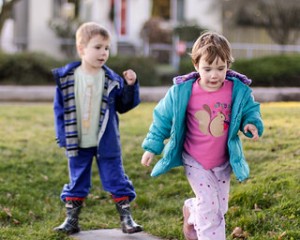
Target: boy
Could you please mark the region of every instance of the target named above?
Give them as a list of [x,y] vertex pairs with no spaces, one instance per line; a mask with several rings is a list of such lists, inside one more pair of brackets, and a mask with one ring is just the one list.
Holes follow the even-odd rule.
[[91,186],[91,169],[93,158],[95,157],[104,190],[110,192],[120,215],[122,229],[123,233],[134,233],[144,230],[131,218],[130,203],[137,195],[131,182],[125,174],[122,163],[119,129],[119,121],[117,113],[125,113],[139,104],[139,85],[136,79],[136,73],[132,70],[127,70],[123,72],[124,79],[105,65],[109,57],[110,36],[107,30],[95,23],[89,22],[80,26],[76,33],[76,48],[82,62],[74,62],[52,71],[57,85],[54,101],[54,107],[56,138],[60,147],[66,148],[66,153],[69,160],[69,174],[70,182],[64,185],[61,195],[61,200],[65,203],[67,216],[64,222],[53,230],[70,234],[76,233],[80,231],[78,220],[84,199],[88,196]]

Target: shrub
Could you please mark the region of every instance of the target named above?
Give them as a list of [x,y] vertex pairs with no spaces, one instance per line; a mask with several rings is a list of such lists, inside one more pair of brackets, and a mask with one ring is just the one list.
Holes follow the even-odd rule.
[[51,71],[54,68],[64,64],[66,62],[55,60],[55,59],[40,53],[20,53],[16,54],[0,54],[0,83],[3,84],[33,85],[52,84],[54,83]]
[[[299,65],[300,59],[300,55],[279,55],[253,59],[240,59],[235,62],[231,68],[246,75],[253,80],[252,86],[277,87],[300,87],[300,70]],[[29,85],[36,85],[55,84],[51,73],[51,69],[64,65],[71,60],[58,60],[44,54],[38,53],[30,53],[29,52],[14,54],[6,54],[0,53],[0,84]],[[195,70],[192,64],[190,57],[182,57],[178,71],[169,69],[165,70],[161,64],[159,65],[153,58],[145,57],[123,56],[111,56],[106,64],[121,76],[123,71],[129,68],[133,69],[137,74],[141,86],[154,86],[167,85],[171,84],[171,79],[178,74],[181,75]]]
[[[0,84],[27,85],[37,85],[54,84],[54,82],[51,71],[54,68],[62,66],[71,60],[58,60],[41,53],[30,53],[9,54],[0,53]],[[136,72],[141,85],[148,86],[158,85],[160,84],[157,72],[155,66],[155,62],[152,58],[136,57],[119,57],[110,57],[107,63],[109,67],[121,75],[124,70],[131,68]]]
[[145,57],[134,57],[112,56],[114,57],[110,57],[107,63],[108,67],[109,67],[122,76],[122,72],[125,70],[130,68],[134,70],[137,74],[138,79],[140,83],[140,85],[145,86],[151,86],[160,85],[161,83],[159,79],[157,71],[155,66],[155,62],[154,59]]
[[279,55],[277,56],[271,56],[254,59],[244,60],[239,60],[234,63],[232,67],[235,70],[241,72],[246,75],[253,80],[252,86],[279,87],[287,86],[292,87],[300,87],[300,69],[299,65],[300,59],[300,55]]
[[172,30],[170,26],[168,25],[166,21],[161,18],[157,17],[153,17],[144,23],[140,35],[143,39],[148,39],[146,40],[150,43],[167,43],[171,44],[172,42]]
[[193,65],[190,57],[188,56],[186,56],[182,58],[180,62],[179,69],[178,71],[180,75],[185,74],[190,72],[195,71],[195,69]]
[[178,26],[174,28],[174,33],[179,36],[180,40],[186,41],[193,42],[198,38],[201,33],[202,32],[206,30],[203,28],[202,28],[196,24],[190,23],[184,23],[186,24],[178,25]]

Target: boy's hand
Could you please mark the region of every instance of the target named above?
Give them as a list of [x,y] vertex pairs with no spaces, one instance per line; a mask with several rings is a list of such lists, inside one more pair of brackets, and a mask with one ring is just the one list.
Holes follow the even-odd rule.
[[258,131],[255,125],[251,124],[247,124],[246,126],[245,124],[244,131],[246,134],[249,130],[253,136],[252,139],[254,140],[258,140],[259,138]]
[[145,166],[150,166],[151,163],[153,159],[154,155],[153,153],[146,151],[145,151],[143,155],[141,160],[141,164]]
[[129,69],[123,72],[123,76],[126,81],[128,85],[134,85],[136,81],[137,75],[136,77],[136,73],[133,70]]

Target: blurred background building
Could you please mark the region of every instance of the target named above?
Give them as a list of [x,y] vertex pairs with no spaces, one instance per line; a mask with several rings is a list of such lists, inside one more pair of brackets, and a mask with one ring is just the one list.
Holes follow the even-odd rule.
[[[6,19],[1,30],[1,49],[6,52],[27,51],[34,51],[43,52],[56,57],[72,57],[76,56],[74,45],[74,33],[79,24],[86,21],[95,21],[106,27],[112,33],[112,54],[119,54],[150,55],[156,56],[163,61],[171,62],[176,65],[176,59],[190,47],[201,31],[207,29],[217,31],[224,34],[231,41],[235,57],[250,57],[286,51],[295,52],[300,52],[297,27],[293,26],[290,31],[295,35],[294,39],[281,42],[276,40],[276,34],[270,34],[271,26],[266,25],[265,21],[257,22],[263,16],[257,9],[264,10],[264,15],[267,15],[268,6],[264,9],[259,5],[260,1],[256,0],[250,2],[242,0],[41,0],[2,0],[2,6],[6,2],[13,3],[10,14]],[[281,10],[290,2],[297,5],[291,5],[287,15],[292,15],[291,8],[299,12],[300,7],[296,0],[289,0],[278,6]],[[299,23],[299,15],[289,21]],[[275,2],[281,1],[271,1],[272,9],[276,9]],[[279,28],[286,30],[286,25]],[[271,18],[277,19],[274,13]],[[284,35],[290,35],[286,31]]]
[[[141,36],[141,32],[146,21],[152,18],[160,19],[159,23],[162,28],[170,29],[183,22],[198,25],[211,30],[222,31],[221,14],[221,8],[212,7],[215,0],[169,0],[165,1],[145,0],[75,0],[71,1],[63,0],[19,0],[14,5],[12,17],[7,20],[3,28],[1,36],[1,44],[3,49],[8,51],[17,50],[42,51],[46,52],[52,55],[58,56],[62,54],[59,44],[72,44],[74,30],[80,22],[90,21],[94,21],[99,23],[108,28],[113,36],[115,51],[128,51],[135,53],[143,51],[144,40]],[[9,43],[6,41],[13,41]]]

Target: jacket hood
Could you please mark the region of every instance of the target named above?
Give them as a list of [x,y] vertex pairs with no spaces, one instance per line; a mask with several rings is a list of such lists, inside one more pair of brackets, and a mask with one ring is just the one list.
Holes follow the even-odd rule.
[[[247,85],[250,85],[252,82],[253,81],[246,76],[242,74],[235,71],[229,69],[226,73],[226,79],[232,80],[235,79],[240,81]],[[176,76],[178,77],[173,78],[173,83],[176,84],[180,84],[184,82],[192,79],[196,79],[200,77],[199,73],[195,71],[181,76]]]
[[73,62],[66,65],[65,66],[53,69],[52,72],[55,77],[63,77],[67,76],[70,72],[71,71],[72,71],[80,65],[82,63],[79,61],[75,61],[77,62]]

